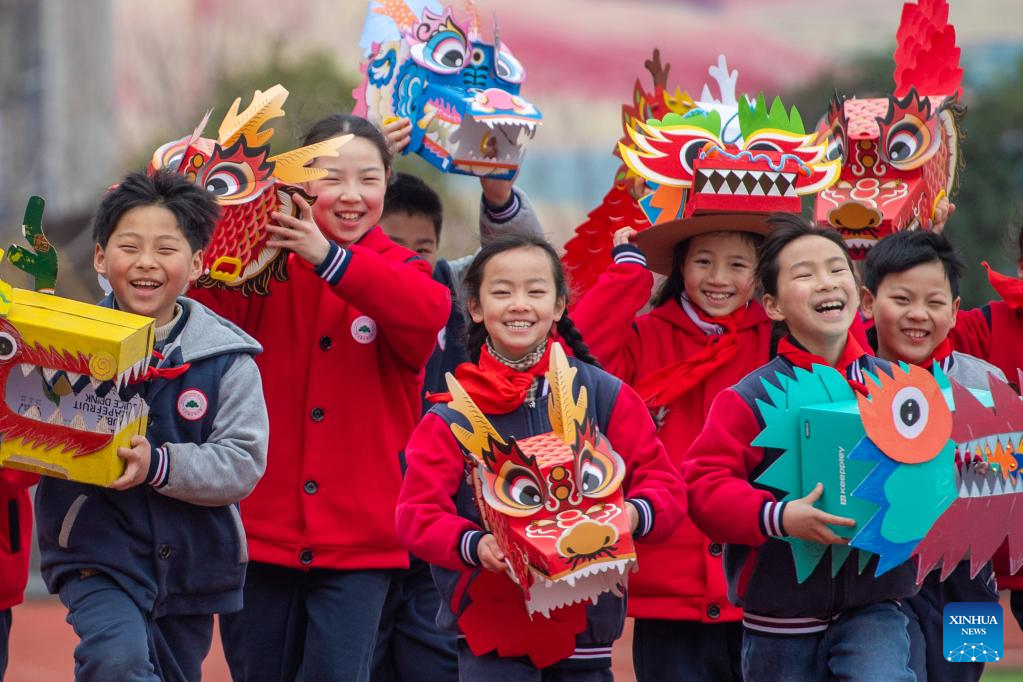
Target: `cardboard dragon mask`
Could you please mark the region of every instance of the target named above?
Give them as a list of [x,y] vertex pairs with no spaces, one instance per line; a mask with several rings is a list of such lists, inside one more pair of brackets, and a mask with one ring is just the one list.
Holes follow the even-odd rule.
[[380,124],[401,116],[412,121],[412,138],[404,153],[416,153],[444,172],[508,179],[515,177],[523,155],[522,134],[532,137],[543,117],[538,109],[519,94],[526,71],[500,38],[495,22],[493,42],[481,40],[479,16],[470,2],[468,23],[457,20],[452,7],[441,7],[438,3],[409,0],[418,12],[403,0],[371,1],[362,39],[366,60],[361,67],[365,80],[352,92],[357,104],[354,112]]
[[271,128],[262,130],[267,122],[284,115],[282,106],[289,92],[278,84],[264,92],[257,90],[247,108],[239,113],[240,98],[236,99],[219,127],[217,140],[200,137],[209,119],[209,113],[190,136],[166,143],[156,150],[148,170],[167,168],[183,174],[215,195],[221,207],[221,215],[203,258],[203,271],[196,285],[206,288],[218,287],[237,290],[245,294],[267,295],[271,279],[287,280],[287,251],[266,246],[271,234],[266,229],[275,210],[298,218],[299,211],[293,199],[297,194],[311,205],[316,199],[297,185],[326,176],[326,170],[305,166],[321,156],[336,156],[339,150],[353,136],[343,135],[274,156],[270,155],[270,141],[275,131]]
[[965,110],[957,101],[962,77],[954,27],[948,23],[949,6],[945,0],[922,0],[904,5],[895,50],[895,91],[886,98],[848,99],[836,94],[818,131],[828,148],[828,159],[843,160],[840,181],[816,196],[815,221],[839,230],[855,258],[863,258],[873,245],[884,236],[905,229],[931,229],[934,209],[942,198],[952,196],[957,189],[962,162],[959,125]]
[[868,379],[868,396],[857,395],[837,370],[815,364],[812,372],[797,368],[793,377],[778,374],[772,381],[764,380],[769,400],[761,404],[765,427],[752,444],[785,451],[757,479],[757,483],[779,491],[779,499],[790,500],[805,496],[821,481],[825,491],[816,506],[829,513],[855,519],[856,527],[831,527],[839,535],[850,539],[849,545],[826,545],[789,537],[799,581],[807,579],[830,549],[832,573],[837,572],[855,548],[861,572],[874,555],[879,557],[875,573],[882,574],[915,556],[918,583],[940,562],[943,580],[961,560],[969,558],[974,577],[1008,536],[1011,569],[1015,572],[1023,563],[1023,482],[1019,465],[1023,462],[1023,402],[1008,384],[989,375],[988,391],[969,390],[950,380],[936,367],[934,376],[919,366],[892,366],[892,377],[882,372]]

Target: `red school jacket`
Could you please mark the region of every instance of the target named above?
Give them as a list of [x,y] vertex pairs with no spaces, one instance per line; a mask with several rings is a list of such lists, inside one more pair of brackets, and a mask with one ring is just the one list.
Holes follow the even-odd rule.
[[[612,265],[573,309],[572,316],[586,343],[605,369],[631,384],[666,366],[685,359],[703,350],[712,338],[704,334],[690,319],[674,299],[639,317],[634,316],[647,302],[653,277],[635,256],[636,250],[625,250],[631,255]],[[712,622],[741,621],[742,611],[727,600],[727,586],[721,562],[722,545],[701,533],[687,515],[670,539],[660,544],[637,546],[639,570],[629,581],[629,615],[641,618]],[[732,361],[671,404],[660,418],[659,435],[673,465],[678,468],[684,454],[703,427],[714,397],[769,360],[771,324],[759,303],[753,301],[739,328],[741,348]]]
[[395,536],[394,512],[401,481],[400,456],[420,416],[422,372],[451,309],[449,289],[431,279],[429,264],[412,252],[391,242],[377,225],[347,250],[333,244],[325,262],[315,269],[293,253],[289,256],[287,282],[272,281],[267,297],[246,296],[222,290],[193,290],[190,295],[240,326],[264,346],[258,358],[270,422],[267,471],[253,493],[240,504],[252,560],[297,568],[357,569],[406,567],[408,555]]
[[0,560],[0,610],[6,610],[23,601],[24,590],[27,584],[32,530],[32,503],[27,489],[38,481],[39,475],[7,468],[0,468]]

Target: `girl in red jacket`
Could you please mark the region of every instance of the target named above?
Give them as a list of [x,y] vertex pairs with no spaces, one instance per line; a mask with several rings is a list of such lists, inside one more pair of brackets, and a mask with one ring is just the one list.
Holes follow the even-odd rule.
[[[469,347],[473,363],[465,363],[455,372],[460,384],[504,438],[520,439],[551,431],[545,378],[554,328],[576,356],[568,361],[579,372],[576,381],[586,387],[590,416],[625,462],[623,487],[633,538],[657,542],[669,536],[684,515],[684,490],[657,437],[647,410],[629,386],[596,367],[565,311],[567,288],[556,252],[542,238],[509,234],[484,245],[464,277],[470,324]],[[539,680],[536,666],[523,656],[503,656],[491,648],[481,647],[468,617],[481,570],[505,573],[504,555],[493,535],[484,529],[466,474],[466,457],[450,426],[456,417],[447,405],[438,404],[426,415],[406,448],[407,470],[396,514],[398,536],[413,553],[434,565],[434,576],[445,605],[437,619],[441,626],[470,638],[460,640],[459,665],[461,679]],[[625,599],[608,591],[586,609],[581,632],[568,640],[566,651],[544,670],[543,680],[610,680],[610,647],[621,633],[625,616]],[[520,605],[522,621],[503,623],[503,631],[493,634],[494,648],[504,652],[537,633],[543,647],[554,644],[543,639],[544,628],[557,628],[557,624],[535,613],[530,621]],[[541,496],[516,478],[511,492],[521,489],[521,495]],[[514,598],[523,599],[510,582]],[[525,647],[532,659],[536,649]]]
[[[653,279],[643,252],[631,243],[637,231],[626,227],[614,234],[614,263],[573,309],[573,315],[597,358],[616,376],[633,385],[658,423],[659,435],[675,467],[703,425],[714,396],[769,360],[771,324],[759,303],[752,300],[758,234],[738,231],[691,235],[681,230],[671,258],[653,256],[652,261],[672,263],[651,312],[635,317],[648,301]],[[629,615],[636,617],[633,639],[633,658],[639,682],[678,680],[728,681],[742,679],[739,667],[742,611],[728,602],[727,587],[721,563],[722,544],[700,532],[688,517],[667,542],[638,549],[639,572],[630,581]]]
[[335,115],[316,123],[303,142],[307,145],[345,133],[354,135],[336,157],[319,157],[313,165],[327,171],[326,176],[307,184],[306,190],[317,198],[311,207],[297,196],[301,218],[277,214],[270,245],[290,250],[286,281],[272,280],[268,296],[249,296],[222,290],[193,290],[192,295],[254,336],[264,347],[258,358],[271,427],[266,474],[240,508],[250,548],[243,611],[220,619],[225,652],[234,679],[368,680],[375,636],[392,569],[408,567],[408,555],[394,533],[394,510],[401,481],[400,455],[419,418],[421,374],[449,314],[449,290],[432,280],[428,262],[390,241],[378,226],[391,169],[391,153],[380,130],[359,117]]

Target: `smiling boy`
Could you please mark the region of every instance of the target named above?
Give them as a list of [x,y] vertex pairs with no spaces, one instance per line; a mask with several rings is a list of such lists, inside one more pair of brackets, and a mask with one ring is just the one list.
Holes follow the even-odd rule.
[[[868,334],[880,357],[890,361],[916,364],[932,372],[936,362],[948,377],[968,388],[987,390],[989,373],[1005,380],[1002,370],[978,358],[953,350],[949,335],[955,325],[960,303],[958,282],[964,266],[949,241],[941,234],[928,231],[901,231],[884,238],[870,251],[864,265],[863,315],[876,323]],[[908,627],[911,643],[911,666],[921,679],[974,681],[980,679],[984,666],[983,662],[949,663],[943,653],[943,607],[950,602],[975,602],[998,601],[991,564],[987,564],[974,579],[970,578],[969,561],[962,561],[945,581],[940,581],[938,572],[931,572],[918,594],[902,601],[901,606],[909,621]]]
[[127,468],[108,489],[44,476],[36,495],[42,575],[50,591],[59,594],[80,642],[75,650],[76,679],[143,680],[199,680],[202,661],[211,646],[213,614],[240,610],[248,550],[236,504],[253,489],[265,469],[268,422],[254,356],[261,347],[245,333],[182,294],[199,274],[203,247],[208,243],[218,211],[212,196],[180,175],[160,171],[151,176],[133,172],[103,197],[94,219],[95,269],[109,280],[113,293],[101,304],[155,318],[157,361],[141,382],[124,390],[138,390],[150,407],[147,435],[132,437],[131,448],[118,449]]

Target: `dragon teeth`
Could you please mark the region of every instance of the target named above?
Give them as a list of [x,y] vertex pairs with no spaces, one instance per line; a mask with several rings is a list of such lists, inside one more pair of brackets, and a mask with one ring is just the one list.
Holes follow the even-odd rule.
[[78,430],[87,430],[85,418],[83,413],[80,411],[75,413],[71,421],[68,425],[71,428]]
[[52,380],[57,371],[56,369],[47,367],[41,367],[41,370],[45,378],[48,382]]
[[36,369],[36,365],[26,364],[24,363],[19,365],[19,366],[24,377],[26,377],[30,374]]
[[48,419],[46,421],[51,424],[59,425],[60,426],[64,426],[65,424],[59,409],[55,409]]
[[24,410],[21,414],[25,418],[34,420],[41,421],[41,412],[38,406],[34,405],[30,405],[29,407]]

